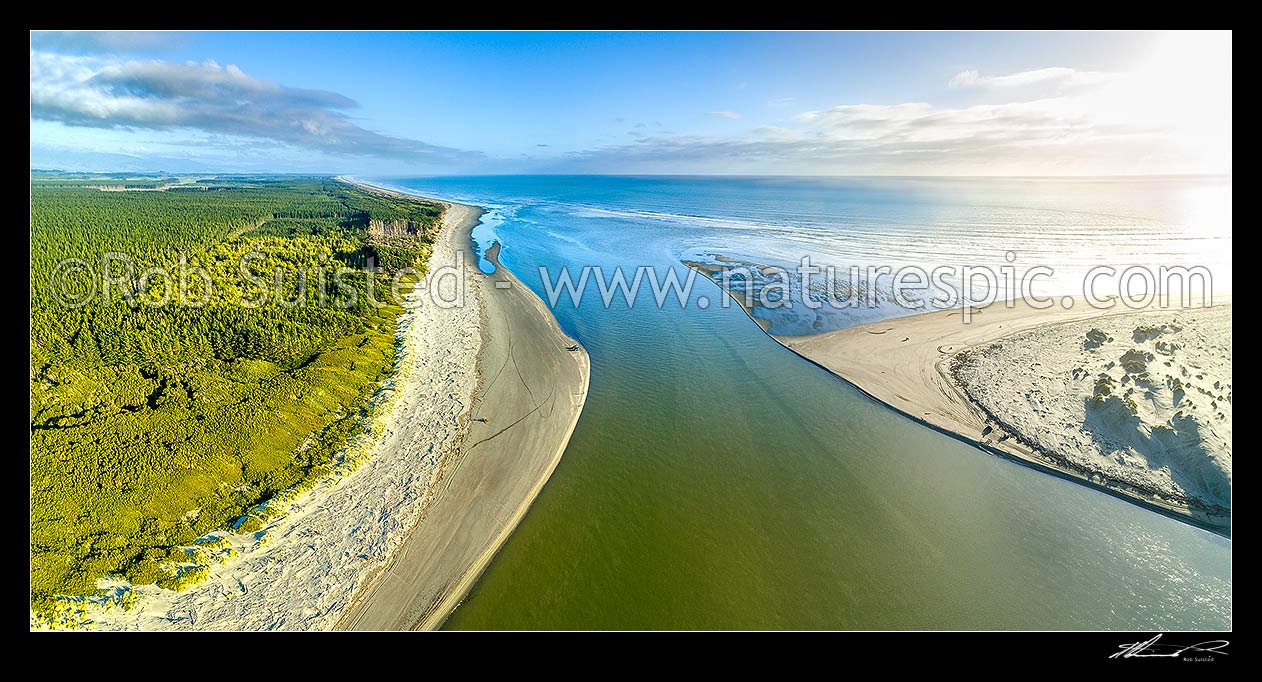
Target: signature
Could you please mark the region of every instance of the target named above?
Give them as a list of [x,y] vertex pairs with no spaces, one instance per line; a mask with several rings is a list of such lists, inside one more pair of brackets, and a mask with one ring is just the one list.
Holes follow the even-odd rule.
[[1128,658],[1180,658],[1187,654],[1216,654],[1229,655],[1223,649],[1230,643],[1226,640],[1210,640],[1191,645],[1175,645],[1158,643],[1163,635],[1157,634],[1147,641],[1123,644],[1119,646],[1119,650],[1111,655],[1109,659]]

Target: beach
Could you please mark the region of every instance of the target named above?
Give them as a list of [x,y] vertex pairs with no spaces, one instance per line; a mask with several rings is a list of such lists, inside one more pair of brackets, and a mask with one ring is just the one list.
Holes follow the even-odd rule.
[[[541,300],[497,261],[498,242],[485,255],[496,267],[495,274],[482,275],[471,259],[465,266],[472,292],[479,300],[483,344],[478,355],[478,381],[467,433],[456,454],[445,463],[435,501],[389,563],[357,597],[338,624],[339,629],[368,630],[436,629],[465,595],[525,513],[559,462],[588,393],[589,362],[585,351],[562,331]],[[448,210],[457,222],[453,237],[457,249],[471,254],[470,232],[481,212],[476,208],[450,203]]]
[[[1220,533],[1230,533],[1230,302],[1213,308],[1139,311],[1118,305],[1102,311],[1076,298],[1073,307],[1032,308],[1024,299],[973,310],[972,320],[965,324],[960,310],[928,312],[816,335],[773,337],[786,347],[850,383],[869,396],[923,424],[991,452],[1078,481]],[[1178,408],[1186,390],[1175,386],[1176,375],[1203,385],[1216,411],[1207,418],[1223,425],[1225,439],[1187,421]],[[1197,330],[1197,315],[1214,318],[1213,330],[1221,333],[1225,319],[1226,345],[1186,344],[1187,335]],[[1143,391],[1119,414],[1110,414],[1109,392],[1120,394],[1113,401],[1125,401],[1141,383]],[[1206,456],[1222,459],[1204,473],[1201,460]],[[1213,364],[1213,377],[1196,368]],[[1185,364],[1174,362],[1197,351]],[[1110,369],[1116,377],[1100,379]],[[1170,360],[1154,361],[1163,354]]]
[[[494,277],[479,276],[468,236],[482,212],[474,207],[449,203],[428,264],[427,279],[410,296],[422,301],[403,315],[398,332],[402,352],[396,374],[374,401],[372,420],[342,457],[363,461],[357,467],[319,482],[315,488],[283,506],[261,531],[243,534],[221,534],[237,554],[212,570],[207,580],[177,593],[150,585],[135,587],[137,607],[91,609],[89,628],[111,630],[322,630],[342,623],[376,629],[435,627],[457,603],[525,512],[559,460],[586,397],[587,353],[562,333],[543,303],[502,267]],[[438,300],[455,301],[456,278],[434,274],[464,268],[467,290],[460,305],[434,305],[427,287],[439,287]],[[102,588],[123,589],[121,582],[103,581]],[[513,281],[514,289],[496,289],[496,282]]]

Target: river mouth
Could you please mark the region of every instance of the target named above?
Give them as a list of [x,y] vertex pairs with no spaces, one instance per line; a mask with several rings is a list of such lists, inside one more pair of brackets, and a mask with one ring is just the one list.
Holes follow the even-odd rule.
[[[739,307],[698,303],[715,289],[697,285],[684,305],[603,305],[599,296],[586,296],[577,308],[564,296],[552,309],[563,329],[586,347],[592,362],[588,401],[561,463],[523,521],[446,627],[458,629],[694,629],[698,628],[975,629],[1222,629],[1231,627],[1231,541],[1089,489],[995,457],[910,422],[793,355],[762,333]],[[623,206],[621,180],[593,179],[570,190],[565,179],[433,179],[392,181],[419,194],[510,207],[495,231],[503,263],[547,302],[540,269],[653,265],[686,270],[678,258],[691,229],[645,217],[597,215]],[[635,185],[638,202],[697,201],[686,196],[737,190],[674,179]],[[793,208],[790,199],[772,194],[759,199]],[[746,197],[763,190],[743,185]]]

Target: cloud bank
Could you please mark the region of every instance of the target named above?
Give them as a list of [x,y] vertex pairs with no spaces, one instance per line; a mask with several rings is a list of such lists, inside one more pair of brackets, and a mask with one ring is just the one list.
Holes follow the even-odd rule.
[[94,57],[31,51],[31,118],[84,127],[161,130],[185,129],[272,141],[330,154],[394,158],[431,162],[451,162],[465,152],[374,132],[355,123],[347,113],[358,105],[353,100],[334,92],[290,87],[248,75],[234,65],[222,66],[213,61],[176,63],[154,60],[119,61]]
[[950,108],[917,102],[888,105],[845,105],[799,114],[784,126],[761,126],[740,137],[695,136],[652,136],[626,144],[571,154],[565,161],[579,171],[614,172],[614,168],[638,171],[667,168],[672,172],[698,172],[704,168],[724,167],[730,172],[787,173],[1016,174],[1089,174],[1103,167],[1117,173],[1138,172],[1163,158],[1165,128],[1158,123],[1142,124],[1102,116],[1092,107],[1096,100],[1057,97],[1031,101]]

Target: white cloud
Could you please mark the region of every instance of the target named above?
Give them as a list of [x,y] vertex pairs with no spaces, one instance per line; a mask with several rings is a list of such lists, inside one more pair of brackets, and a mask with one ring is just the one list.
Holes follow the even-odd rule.
[[1112,93],[1096,93],[1090,96],[1060,96],[1029,101],[952,107],[935,106],[924,101],[888,105],[852,104],[798,114],[789,126],[759,126],[740,137],[664,136],[646,137],[633,143],[573,154],[568,159],[573,169],[606,172],[720,172],[857,174],[1071,175],[1182,172],[1221,172],[1221,168],[1181,147],[1164,120],[1130,115],[1131,109],[1118,109],[1133,93],[1125,89]]
[[706,112],[707,115],[711,116],[724,118],[734,120],[738,120],[743,118],[743,116],[737,112],[725,110],[718,111],[714,111]]
[[910,144],[929,142],[954,142],[1001,141],[1014,145],[1062,143],[1071,138],[1117,134],[1118,131],[1103,131],[1093,126],[1088,115],[1063,98],[1025,102],[952,108],[935,107],[923,102],[892,105],[841,105],[828,110],[803,114],[799,118],[809,129],[818,131],[829,140],[862,142],[874,145]]
[[1062,88],[1095,85],[1111,80],[1116,75],[1102,72],[1080,71],[1063,67],[1049,67],[999,76],[983,76],[976,70],[968,70],[959,72],[948,81],[948,87],[955,88],[980,87],[985,88],[1014,88],[1040,84],[1052,84]]

